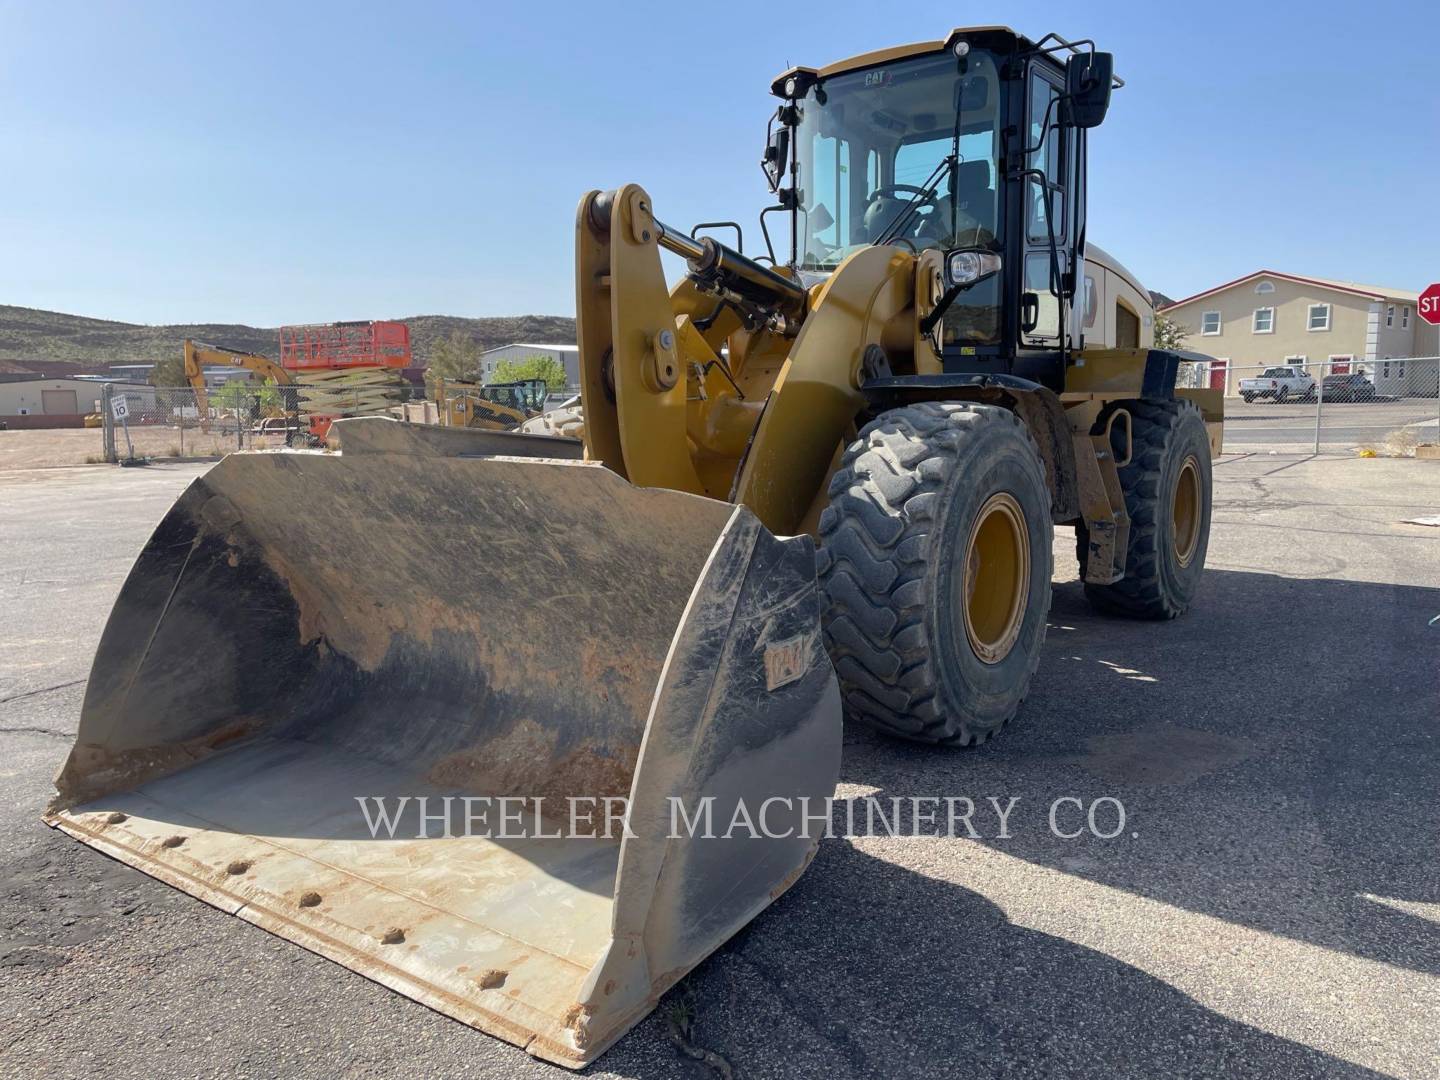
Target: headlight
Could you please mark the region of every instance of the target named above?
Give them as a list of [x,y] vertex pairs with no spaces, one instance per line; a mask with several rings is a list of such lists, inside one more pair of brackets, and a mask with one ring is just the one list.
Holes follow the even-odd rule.
[[971,285],[999,271],[1001,267],[1001,257],[997,254],[985,251],[967,250],[958,250],[948,253],[946,260],[946,287]]

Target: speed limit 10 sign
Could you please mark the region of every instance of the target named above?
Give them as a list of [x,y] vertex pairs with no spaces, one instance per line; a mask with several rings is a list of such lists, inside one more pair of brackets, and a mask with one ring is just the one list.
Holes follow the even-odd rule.
[[126,396],[122,394],[111,398],[111,409],[114,420],[123,421],[127,419],[128,415],[128,402]]
[[1440,324],[1440,283],[1431,283],[1419,296],[1417,307],[1419,316],[1429,324]]

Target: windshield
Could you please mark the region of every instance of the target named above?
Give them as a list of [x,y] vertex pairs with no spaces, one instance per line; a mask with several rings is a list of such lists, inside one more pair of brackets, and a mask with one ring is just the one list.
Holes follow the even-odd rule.
[[[972,50],[962,69],[949,52],[838,75],[815,84],[803,98],[797,138],[800,268],[828,272],[856,249],[884,240],[918,249],[968,247],[997,250],[998,195],[997,170],[1000,87],[994,58],[982,50]],[[945,318],[945,340],[979,343],[998,341],[998,276],[962,294]],[[949,157],[958,151],[954,169]]]
[[546,385],[542,380],[511,385],[493,385],[483,388],[481,396],[497,404],[521,410],[539,410],[548,391]]

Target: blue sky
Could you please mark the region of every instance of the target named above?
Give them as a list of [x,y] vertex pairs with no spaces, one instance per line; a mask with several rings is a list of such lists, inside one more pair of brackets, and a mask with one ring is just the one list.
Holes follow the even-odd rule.
[[1091,237],[1129,265],[1148,286],[1179,297],[1261,267],[1419,289],[1440,274],[1440,8],[1432,2],[1131,4],[1019,3],[648,3],[74,3],[0,0],[1,302],[139,322],[226,321],[266,324],[425,314],[573,314],[572,215],[583,191],[641,181],[667,223],[738,217],[750,236],[767,195],[758,166],[773,76],[793,62],[817,65],[884,45],[940,37],[953,25],[1005,22],[1026,33],[1094,37],[1126,80],[1103,127],[1091,135]]

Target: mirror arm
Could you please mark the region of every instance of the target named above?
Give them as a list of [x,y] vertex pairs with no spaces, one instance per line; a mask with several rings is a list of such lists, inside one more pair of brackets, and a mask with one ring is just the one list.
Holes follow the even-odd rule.
[[919,324],[920,333],[922,337],[929,336],[934,328],[940,321],[959,295],[963,291],[972,283],[958,283],[953,285],[943,294],[929,314],[922,318]]

